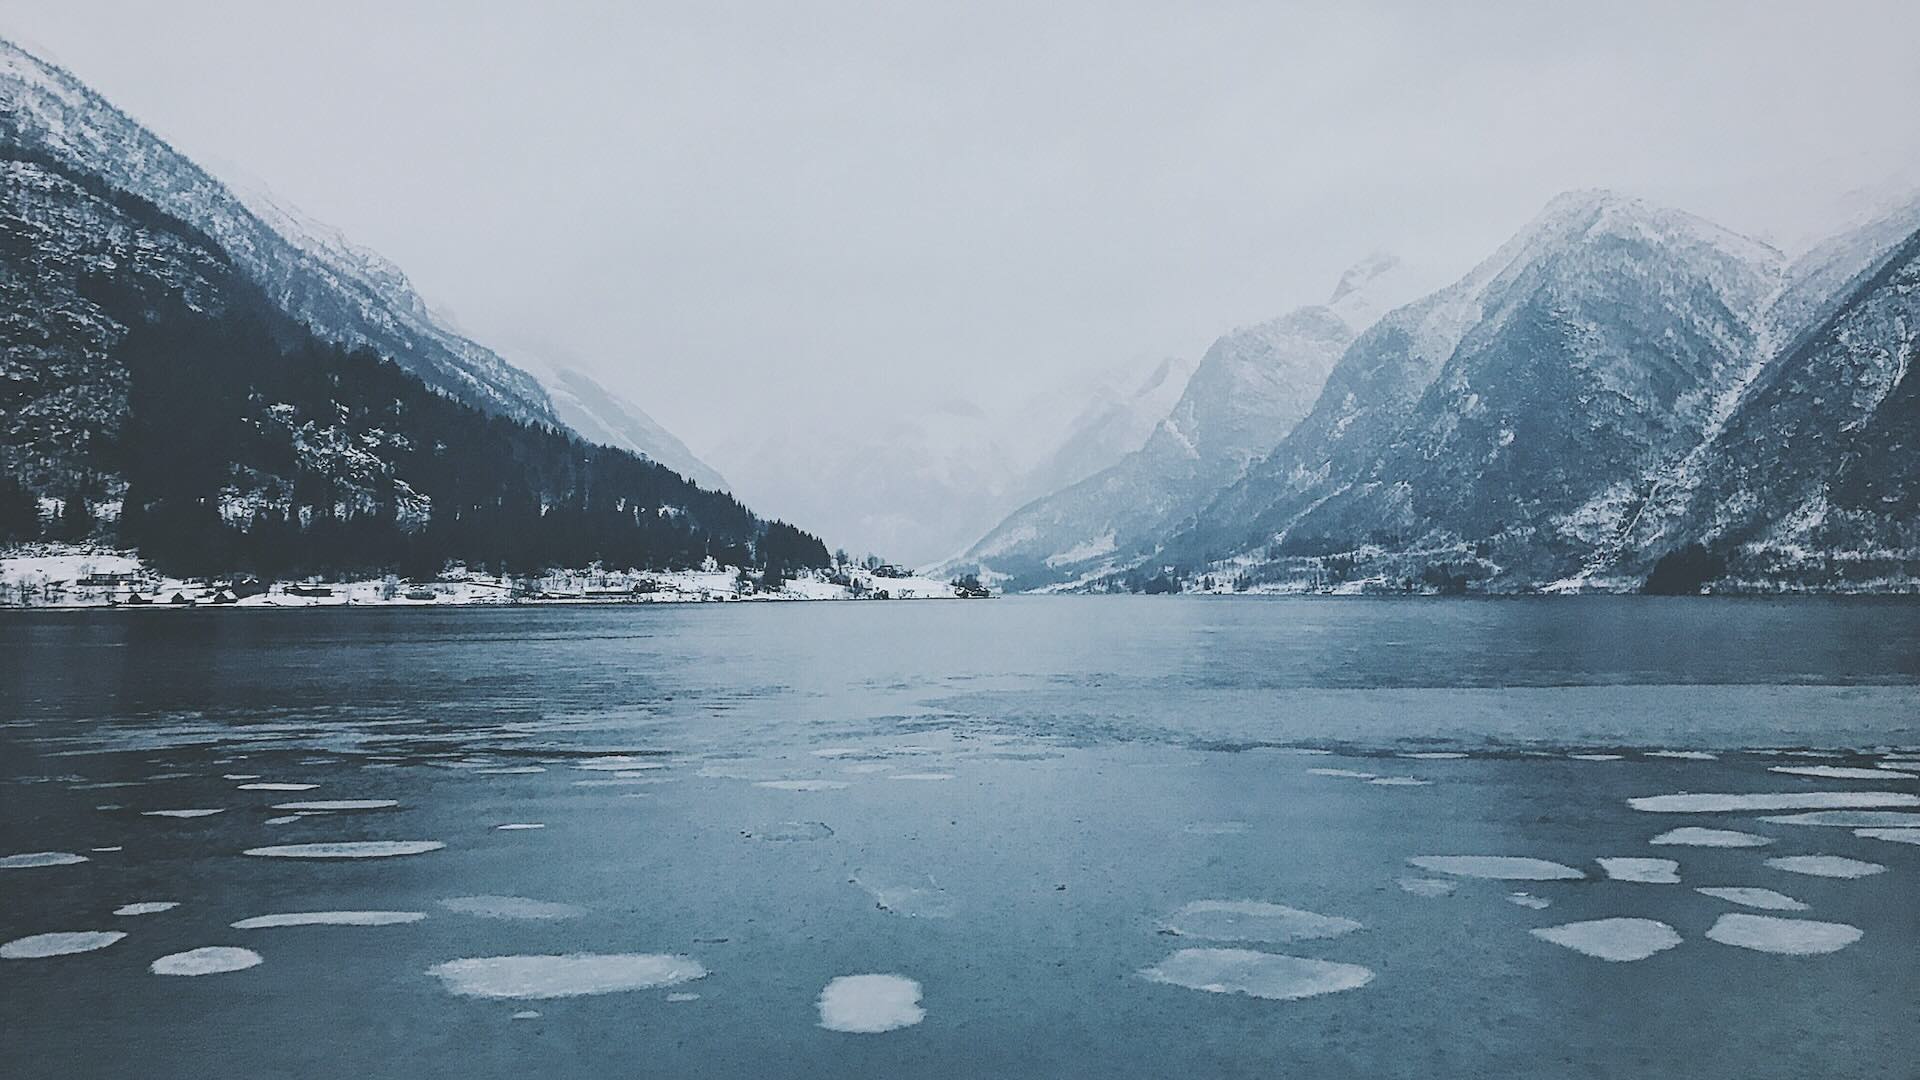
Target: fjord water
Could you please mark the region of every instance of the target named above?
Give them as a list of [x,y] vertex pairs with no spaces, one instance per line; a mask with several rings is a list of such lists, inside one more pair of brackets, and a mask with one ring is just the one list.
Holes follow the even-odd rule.
[[[1195,598],[1013,598],[986,603],[792,604],[406,611],[6,613],[0,624],[0,942],[29,941],[0,962],[8,1076],[1353,1076],[1843,1077],[1900,1075],[1920,1058],[1920,911],[1913,902],[1920,850],[1900,828],[1919,816],[1920,604],[1861,600],[1272,600]],[[1671,793],[1763,793],[1873,802],[1875,829],[1786,821],[1795,809],[1658,812],[1628,802]]]

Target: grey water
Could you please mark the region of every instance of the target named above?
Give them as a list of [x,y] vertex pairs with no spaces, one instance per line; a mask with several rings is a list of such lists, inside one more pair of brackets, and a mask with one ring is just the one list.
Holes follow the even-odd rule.
[[[1909,1075],[1920,1054],[1919,846],[1899,834],[1920,812],[1920,604],[1883,600],[1550,599],[1471,601],[1115,597],[631,607],[0,614],[0,1073],[20,1077],[812,1076],[1869,1077]],[[1883,823],[1867,830],[1776,819],[1800,809],[1658,813],[1628,800],[1687,792],[1789,795],[1815,810],[1836,797]],[[1530,931],[1629,918],[1645,957],[1609,960]],[[1547,880],[1493,880],[1411,864],[1429,856],[1515,856],[1561,867]],[[190,978],[156,973],[155,961],[205,947],[246,949],[258,963]],[[421,842],[387,858],[285,858],[250,850],[362,842]],[[1599,858],[1672,859],[1676,883],[1611,878]],[[1755,847],[1650,844],[1683,826],[1747,833]],[[89,951],[34,956],[39,934],[125,934]],[[384,911],[378,925],[275,925],[261,916]],[[1698,888],[1770,888],[1804,908],[1747,908]],[[822,996],[836,978],[885,974],[877,993]],[[1757,936],[1722,932],[1740,914],[1763,917]]]

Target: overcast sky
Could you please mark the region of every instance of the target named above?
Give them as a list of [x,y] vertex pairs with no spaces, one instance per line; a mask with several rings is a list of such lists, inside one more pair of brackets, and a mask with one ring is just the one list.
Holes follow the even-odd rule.
[[218,175],[245,175],[401,264],[428,298],[503,353],[574,363],[629,393],[700,452],[768,422],[821,431],[842,424],[845,407],[960,389],[974,397],[1144,356],[1196,355],[1222,330],[1324,298],[1342,267],[1375,248],[1398,252],[1437,275],[1463,272],[1563,188],[1608,186],[1650,196],[1790,246],[1832,221],[1852,190],[1920,179],[1920,3],[1386,4],[870,3],[466,3],[0,0],[0,32],[66,66]]

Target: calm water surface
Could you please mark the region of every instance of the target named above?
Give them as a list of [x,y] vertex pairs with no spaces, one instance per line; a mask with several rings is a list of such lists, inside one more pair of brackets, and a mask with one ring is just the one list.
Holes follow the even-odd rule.
[[[8,1077],[699,1076],[1899,1077],[1920,1061],[1920,845],[1839,827],[1764,820],[1764,813],[1636,811],[1628,799],[1685,792],[1865,797],[1920,824],[1920,692],[1920,605],[1878,601],[1563,600],[1435,601],[1065,598],[948,603],[462,610],[0,614],[0,856],[65,851],[88,861],[0,869],[0,943],[86,930],[127,935],[84,954],[0,959]],[[552,973],[448,961],[572,953],[676,957],[655,985],[590,995]],[[1758,951],[1707,936],[1724,915],[1744,912],[1858,929],[1859,940],[1817,956]],[[1644,959],[1611,962],[1528,933],[1607,917],[1658,921],[1680,941]],[[921,994],[861,1014],[905,1027],[872,1035],[829,1029],[817,1001],[832,979],[866,973],[912,979]],[[1579,871],[1563,880],[1490,880],[1416,868],[1408,859],[1438,855],[1521,856]],[[244,855],[263,846],[432,840],[420,855],[323,861]],[[1307,993],[1251,952],[1321,961],[1352,987],[1287,1001],[1204,988]],[[151,973],[154,960],[207,945],[253,950],[258,966],[188,979]],[[233,927],[258,916],[335,910],[420,913],[392,926]],[[1678,826],[1744,831],[1769,842],[1746,848],[1649,845]],[[1674,859],[1678,884],[1610,879],[1596,858]],[[1806,907],[1768,913],[1694,891],[1701,887],[1771,888]],[[1769,858],[1836,855],[1856,878],[1795,874]],[[1249,900],[1359,923],[1301,937],[1299,921]],[[474,996],[456,973],[493,972],[500,997]],[[363,809],[301,810],[287,804],[367,800]],[[1177,914],[1194,901],[1235,901],[1210,915]],[[140,901],[178,904],[148,915],[113,914]]]

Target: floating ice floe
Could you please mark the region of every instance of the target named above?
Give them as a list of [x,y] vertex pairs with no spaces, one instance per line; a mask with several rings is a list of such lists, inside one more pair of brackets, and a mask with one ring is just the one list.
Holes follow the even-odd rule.
[[359,911],[320,911],[272,914],[243,919],[230,924],[235,929],[258,929],[309,926],[364,926],[369,927],[408,924],[422,921],[426,916],[424,912],[401,911],[363,910]]
[[1434,751],[1436,752],[1410,752],[1397,755],[1402,758],[1417,760],[1444,760],[1463,759],[1468,757],[1467,753],[1457,752]]
[[787,821],[768,824],[747,831],[743,834],[755,839],[778,842],[795,842],[819,840],[833,835],[833,830],[823,822],[807,821]]
[[646,775],[636,776],[615,775],[610,777],[576,780],[572,782],[572,786],[592,787],[648,786],[670,782],[670,778]]
[[1870,768],[1847,767],[1826,765],[1796,766],[1769,766],[1769,772],[1833,779],[1867,779],[1871,780],[1894,779],[1920,779],[1920,774],[1890,770],[1883,767]]
[[1518,891],[1506,894],[1505,898],[1509,903],[1535,910],[1543,910],[1551,905],[1551,901],[1528,892]]
[[263,962],[259,953],[243,948],[211,945],[161,957],[152,962],[150,969],[154,974],[174,976],[198,976],[234,972],[254,967]]
[[1731,830],[1696,827],[1681,827],[1657,835],[1648,842],[1653,845],[1734,848],[1764,846],[1773,843],[1773,838],[1755,834]]
[[867,893],[881,910],[908,917],[927,918],[946,918],[954,914],[954,904],[946,892],[937,885],[929,875],[887,870],[859,870],[849,881]]
[[1856,792],[1827,792],[1811,791],[1732,794],[1710,793],[1684,793],[1629,798],[1628,803],[1633,809],[1652,812],[1697,813],[1781,810],[1850,809],[1903,806],[1920,806],[1920,794],[1866,791]]
[[248,783],[239,785],[238,790],[269,791],[304,791],[316,789],[319,785],[315,784],[263,782],[261,783]]
[[1220,940],[1279,942],[1336,937],[1362,928],[1362,923],[1346,918],[1325,915],[1261,901],[1208,899],[1189,902],[1161,921],[1162,926],[1180,935]]
[[440,906],[454,912],[486,918],[514,920],[557,920],[574,918],[585,914],[585,909],[572,905],[513,896],[477,895],[448,898],[439,901]]
[[135,902],[124,905],[114,910],[112,914],[118,916],[139,916],[160,913],[171,910],[179,906],[178,902]]
[[496,831],[521,831],[542,830],[547,826],[543,823],[506,823],[495,826]]
[[704,977],[709,972],[695,959],[682,955],[656,954],[566,954],[562,955],[515,955],[457,959],[432,966],[427,973],[439,979],[447,990],[455,995],[493,999],[539,1000],[650,989],[676,985]]
[[184,819],[197,818],[215,815],[224,812],[220,807],[209,809],[173,809],[148,811],[142,812],[142,816],[149,816]]
[[127,936],[124,932],[108,931],[82,931],[45,933],[12,940],[0,945],[0,959],[34,959],[76,954],[97,950],[111,945]]
[[891,775],[888,779],[899,781],[939,781],[950,780],[954,778],[954,774],[938,772],[923,772],[919,773],[904,773]]
[[701,995],[697,993],[685,992],[674,992],[666,995],[666,1000],[670,1003],[683,1003],[695,1001],[700,999]]
[[1150,981],[1213,993],[1236,993],[1269,1000],[1293,1000],[1359,988],[1370,982],[1375,974],[1364,966],[1240,949],[1196,948],[1176,951],[1158,963],[1137,973]]
[[1920,827],[1920,814],[1891,811],[1868,811],[1830,810],[1788,815],[1769,816],[1761,820],[1772,823],[1834,827],[1860,828],[1864,827],[1887,828]]
[[1459,856],[1421,856],[1410,858],[1408,862],[1424,870],[1467,877],[1501,880],[1582,880],[1587,876],[1580,870],[1559,863],[1528,857],[1463,855]]
[[1204,821],[1188,823],[1183,829],[1186,834],[1208,836],[1235,835],[1246,833],[1250,829],[1246,821]]
[[851,774],[872,774],[885,772],[893,766],[884,763],[876,762],[861,762],[846,765],[842,767],[842,771]]
[[420,854],[442,849],[446,845],[439,841],[352,841],[270,846],[244,850],[243,854],[251,856],[314,859],[340,859],[394,857]]
[[1645,756],[1657,758],[1694,761],[1707,761],[1718,760],[1717,755],[1709,752],[1697,751],[1655,750],[1647,752]]
[[925,1013],[920,1004],[922,989],[916,981],[892,974],[864,974],[836,977],[823,989],[818,1000],[821,1027],[838,1032],[869,1034],[881,1033],[915,1025],[924,1019]]
[[317,811],[321,812],[342,811],[359,811],[391,808],[399,805],[397,800],[385,799],[344,799],[340,800],[325,800],[303,801],[274,804],[272,809],[287,811]]
[[1808,855],[1779,857],[1766,860],[1766,865],[1781,870],[1805,875],[1831,878],[1852,879],[1875,875],[1885,871],[1886,867],[1880,864],[1833,855]]
[[250,781],[259,779],[259,774],[223,774],[223,779],[230,781]]
[[533,1010],[524,1010],[512,1013],[510,1019],[517,1020],[539,1019],[542,1015],[539,1011]]
[[1610,753],[1577,753],[1567,755],[1570,759],[1591,762],[1609,762],[1622,760],[1625,755]]
[[1374,785],[1389,786],[1427,786],[1432,783],[1428,780],[1412,777],[1392,776],[1388,777],[1376,777],[1366,782]]
[[547,772],[545,766],[535,765],[509,767],[489,768],[475,770],[475,775],[529,775]]
[[769,780],[757,781],[755,786],[786,791],[817,791],[845,789],[851,785],[847,782],[821,779],[791,779],[787,780]]
[[626,757],[596,759],[575,763],[574,768],[588,771],[635,772],[664,769],[666,765],[655,761]]
[[17,854],[0,857],[0,869],[17,869],[78,864],[89,861],[87,857],[73,853],[49,851]]
[[1396,879],[1396,884],[1401,890],[1413,895],[1432,898],[1451,895],[1457,889],[1457,882],[1446,879],[1401,877]]
[[1628,962],[1642,960],[1681,944],[1682,938],[1671,926],[1659,921],[1642,918],[1606,918],[1531,930],[1533,936],[1593,957],[1612,962]]
[[1369,780],[1376,778],[1376,774],[1368,772],[1339,768],[1318,767],[1306,770],[1307,774],[1329,777]]
[[1789,896],[1770,889],[1755,887],[1703,887],[1695,890],[1699,893],[1744,906],[1765,910],[1800,911],[1809,909],[1807,905]]
[[288,814],[265,819],[264,824],[272,826],[276,826],[291,823],[300,820],[300,815],[296,814]]
[[1705,935],[1710,939],[1723,944],[1764,952],[1792,955],[1818,955],[1838,951],[1863,937],[1861,929],[1847,924],[1729,912],[1720,916]]
[[1679,865],[1675,860],[1652,858],[1624,857],[1603,857],[1596,860],[1605,871],[1609,879],[1629,882],[1655,884],[1677,884],[1680,880],[1678,873]]
[[1855,829],[1853,834],[1859,837],[1920,846],[1920,828],[1883,828],[1871,827]]

